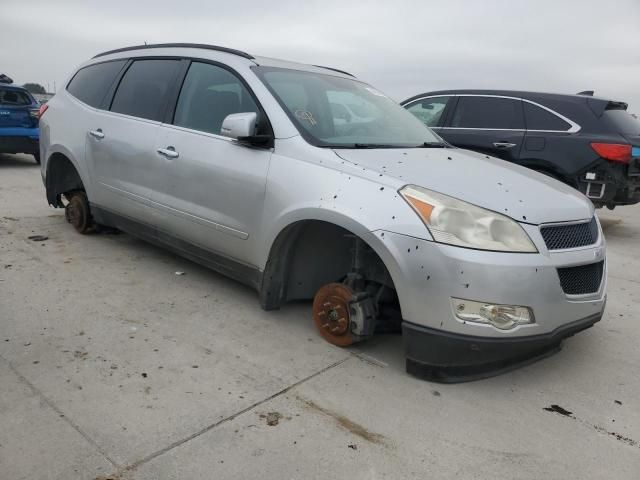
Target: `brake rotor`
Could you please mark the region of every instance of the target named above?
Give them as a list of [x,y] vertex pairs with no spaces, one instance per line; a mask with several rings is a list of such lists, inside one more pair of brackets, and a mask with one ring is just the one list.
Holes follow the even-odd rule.
[[328,342],[338,346],[345,347],[351,345],[354,341],[350,328],[350,311],[349,304],[353,298],[353,292],[348,286],[338,283],[330,283],[319,289],[314,298],[313,307],[313,316],[314,322],[319,331],[320,335]]
[[80,233],[85,233],[90,229],[91,223],[88,204],[86,198],[83,194],[75,194],[70,198],[65,210],[65,217],[70,224]]

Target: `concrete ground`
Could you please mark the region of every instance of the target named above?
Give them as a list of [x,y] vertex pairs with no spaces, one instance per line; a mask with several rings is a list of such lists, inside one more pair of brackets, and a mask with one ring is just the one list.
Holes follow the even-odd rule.
[[[38,168],[30,157],[0,155],[0,479],[41,479],[344,479],[466,478],[517,479],[640,479],[640,300],[636,294],[640,280],[640,206],[600,212],[608,242],[609,298],[605,317],[597,326],[568,340],[560,353],[527,367],[490,379],[458,385],[433,384],[406,375],[400,336],[383,336],[347,351],[321,341],[311,325],[309,303],[290,305],[277,313],[260,310],[256,293],[209,270],[125,235],[78,235],[64,220],[63,212],[47,206]],[[572,414],[544,410],[556,404]],[[32,235],[47,236],[43,242],[28,239]]]

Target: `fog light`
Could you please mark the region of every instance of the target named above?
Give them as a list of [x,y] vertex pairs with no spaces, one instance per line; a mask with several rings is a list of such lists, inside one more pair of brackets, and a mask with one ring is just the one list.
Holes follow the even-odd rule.
[[455,314],[458,319],[465,321],[478,323],[489,324],[501,330],[508,330],[520,325],[534,323],[534,317],[531,309],[523,306],[505,305],[487,303],[454,298],[452,298],[452,302]]

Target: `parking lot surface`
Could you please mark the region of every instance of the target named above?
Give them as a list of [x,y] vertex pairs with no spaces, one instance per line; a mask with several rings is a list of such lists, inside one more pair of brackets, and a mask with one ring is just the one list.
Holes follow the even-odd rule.
[[537,363],[491,379],[456,385],[431,384],[405,374],[401,336],[384,335],[350,349],[340,349],[322,341],[312,326],[309,303],[296,303],[274,312],[262,312],[255,292],[218,274],[124,234],[79,235],[65,221],[63,212],[47,206],[38,166],[31,157],[0,155],[0,479],[322,479],[487,478],[636,479],[640,477],[640,350],[637,343],[640,336],[640,206],[599,212],[608,243],[609,291],[605,316],[596,326],[566,341],[562,352]]

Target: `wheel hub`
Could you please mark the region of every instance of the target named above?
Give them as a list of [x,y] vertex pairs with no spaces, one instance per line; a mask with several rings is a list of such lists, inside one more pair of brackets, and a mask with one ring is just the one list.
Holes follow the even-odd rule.
[[347,346],[354,342],[350,330],[350,313],[349,304],[353,297],[353,293],[350,288],[343,284],[333,283],[324,286],[317,293],[314,299],[313,310],[313,314],[314,322],[320,333],[323,338],[333,344],[340,346]]
[[91,230],[92,222],[86,197],[83,193],[76,193],[69,197],[68,198],[68,203],[65,208],[65,216],[67,221],[80,233],[86,233]]

